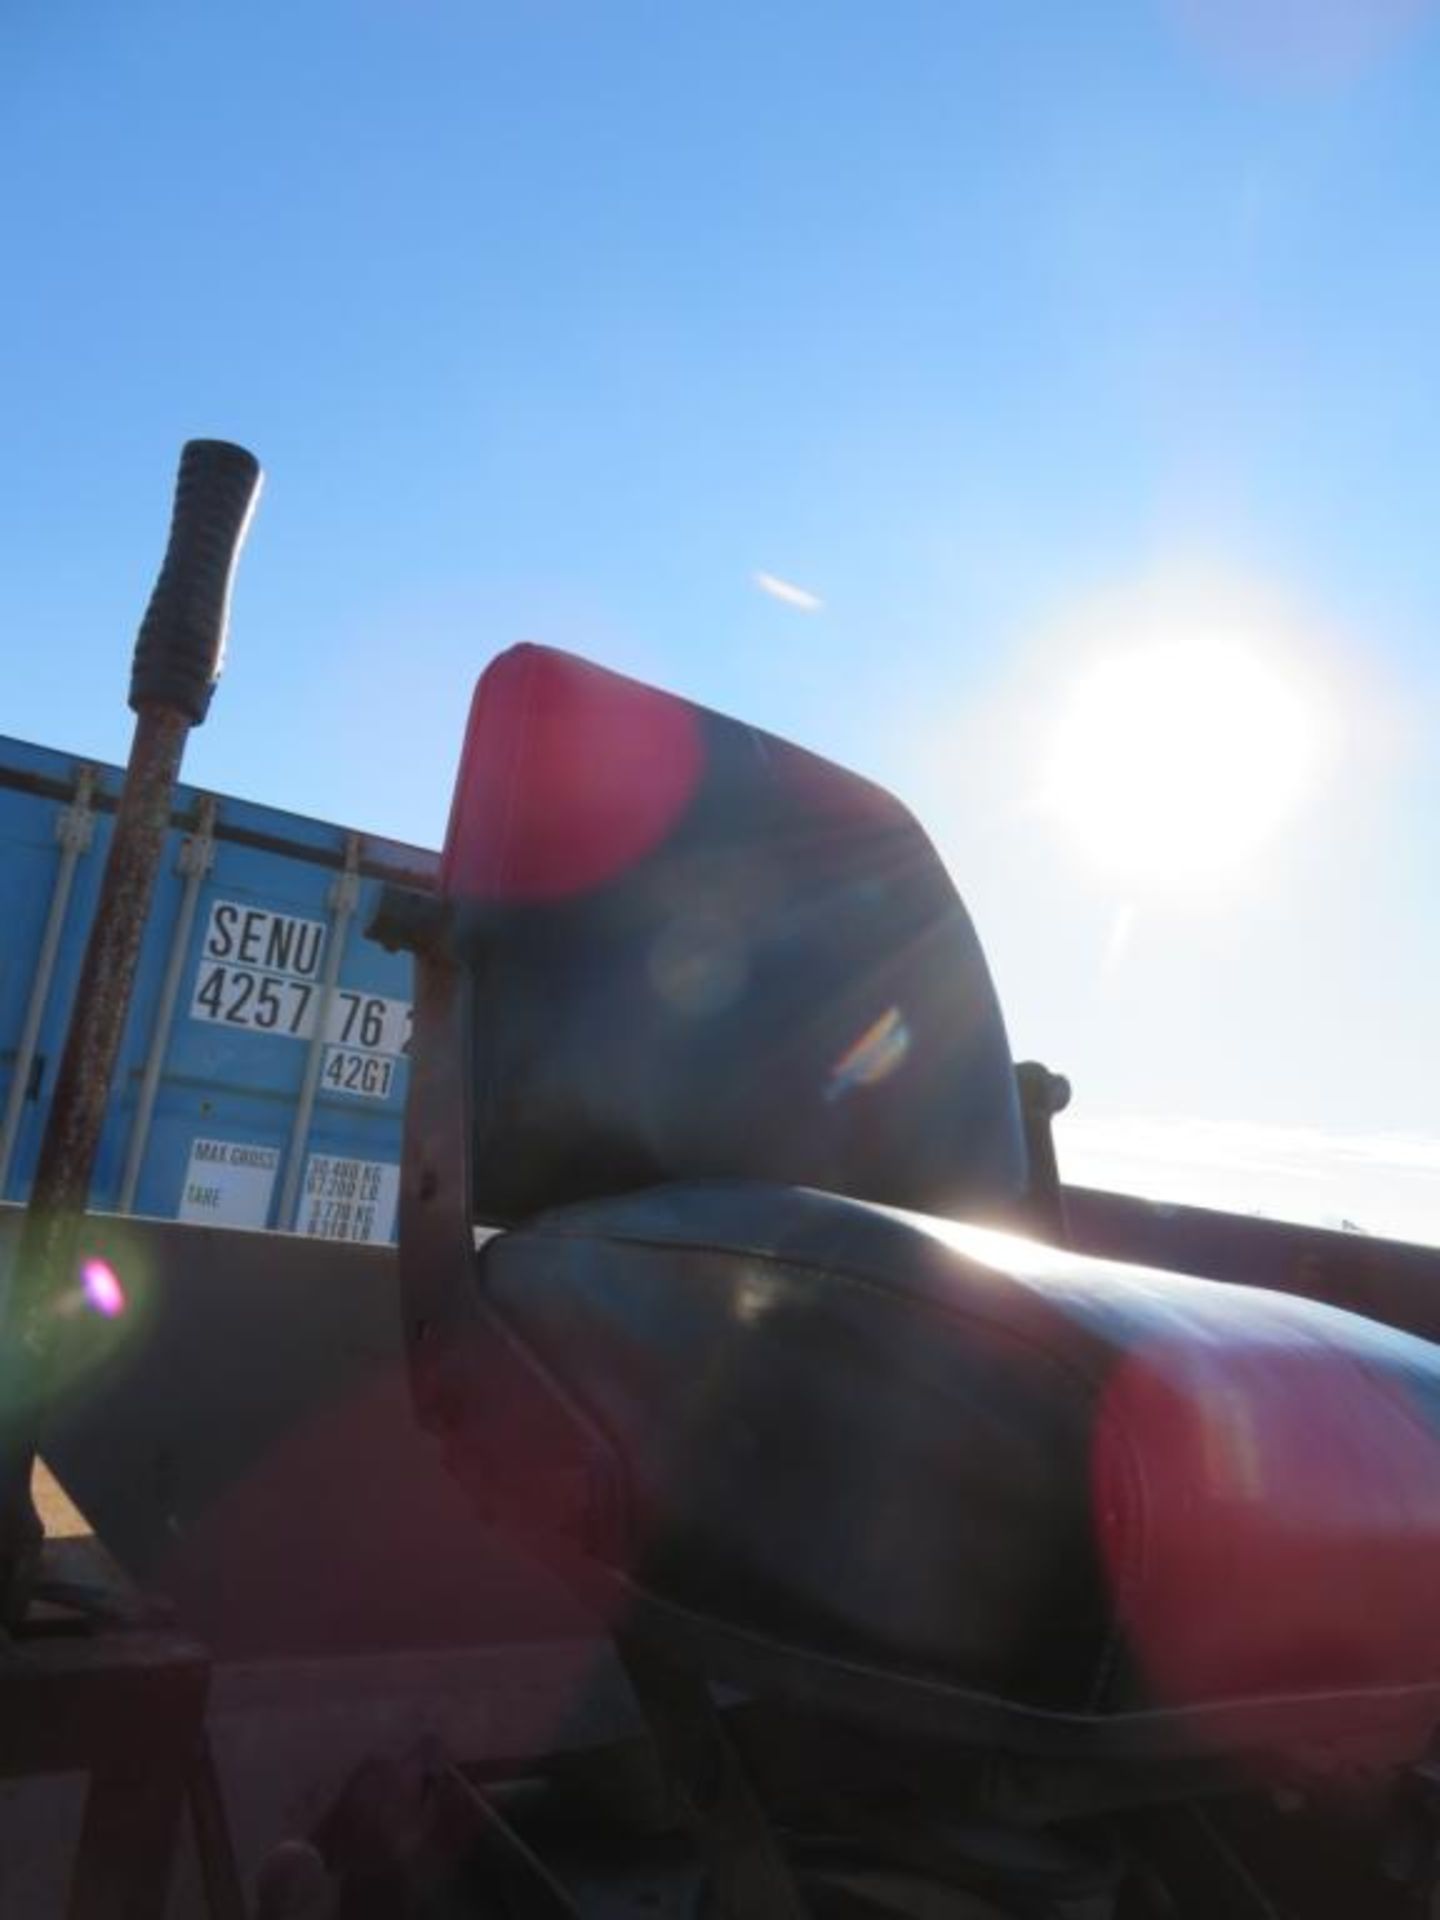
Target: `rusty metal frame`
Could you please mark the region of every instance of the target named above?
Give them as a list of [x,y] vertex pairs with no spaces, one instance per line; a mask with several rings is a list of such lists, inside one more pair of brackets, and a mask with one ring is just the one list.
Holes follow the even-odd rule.
[[211,1660],[198,1644],[171,1632],[125,1631],[95,1635],[83,1632],[33,1633],[9,1643],[1,1668],[4,1708],[0,1737],[0,1777],[84,1771],[89,1782],[68,1899],[67,1920],[132,1920],[165,1912],[181,1820],[202,1750]]
[[[478,1331],[470,1143],[471,1010],[467,971],[446,951],[438,928],[413,947],[415,976],[409,1095],[406,1107],[399,1206],[399,1263],[404,1335],[414,1402],[422,1424],[439,1431],[447,1427],[458,1413],[456,1368]],[[384,920],[378,922],[374,937],[385,938]]]

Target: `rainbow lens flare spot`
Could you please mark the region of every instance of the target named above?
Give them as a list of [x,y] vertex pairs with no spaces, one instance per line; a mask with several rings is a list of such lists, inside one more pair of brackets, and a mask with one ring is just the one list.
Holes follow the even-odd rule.
[[891,1007],[857,1038],[833,1066],[825,1092],[826,1102],[834,1102],[856,1088],[873,1086],[889,1077],[903,1062],[910,1048],[910,1030],[899,1008]]

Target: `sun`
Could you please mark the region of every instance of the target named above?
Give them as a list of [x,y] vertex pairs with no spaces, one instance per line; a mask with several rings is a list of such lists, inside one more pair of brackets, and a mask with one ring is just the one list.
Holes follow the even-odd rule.
[[1238,872],[1297,815],[1312,791],[1323,760],[1327,729],[1322,701],[1301,670],[1255,636],[1222,629],[1130,640],[1094,657],[1063,696],[1044,754],[1045,804],[1083,854],[1113,876],[1131,883],[1188,889]]

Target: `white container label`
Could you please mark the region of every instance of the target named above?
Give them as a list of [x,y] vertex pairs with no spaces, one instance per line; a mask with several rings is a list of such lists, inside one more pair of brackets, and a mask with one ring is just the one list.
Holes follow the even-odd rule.
[[397,1063],[395,1057],[332,1046],[326,1049],[321,1078],[323,1088],[330,1092],[384,1101],[394,1088]]
[[304,1190],[297,1230],[309,1236],[363,1243],[388,1243],[392,1238],[398,1201],[399,1166],[391,1164],[312,1153],[307,1162]]
[[318,981],[321,974],[326,937],[325,922],[219,899],[212,905],[203,948],[204,957],[272,975]]
[[198,1138],[193,1141],[178,1215],[181,1221],[236,1227],[265,1228],[281,1153],[277,1148],[245,1143]]
[[411,1034],[411,1003],[337,987],[333,997],[326,1025],[326,1040],[330,1045],[367,1053],[392,1057],[408,1054]]
[[[191,1018],[243,1032],[275,1035],[308,1042],[314,1033],[322,996],[321,974],[326,938],[325,923],[223,900],[212,905],[190,1003]],[[324,1037],[328,1050],[322,1081],[325,1090],[372,1099],[387,1099],[395,1082],[394,1062],[410,1050],[411,1003],[337,986],[329,1004]],[[377,1056],[392,1062],[387,1071],[354,1063],[357,1056]]]

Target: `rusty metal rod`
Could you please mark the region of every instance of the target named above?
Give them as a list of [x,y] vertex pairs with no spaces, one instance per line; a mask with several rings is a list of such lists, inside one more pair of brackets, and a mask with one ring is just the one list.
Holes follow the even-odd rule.
[[113,1076],[187,736],[205,717],[222,660],[232,574],[258,491],[260,472],[253,455],[226,442],[198,441],[182,450],[169,548],[137,642],[129,702],[137,717],[125,781],[11,1278],[0,1342],[0,1615],[11,1624],[26,1611],[36,1568],[41,1535],[28,1490],[52,1381],[64,1305],[79,1285],[78,1244]]

